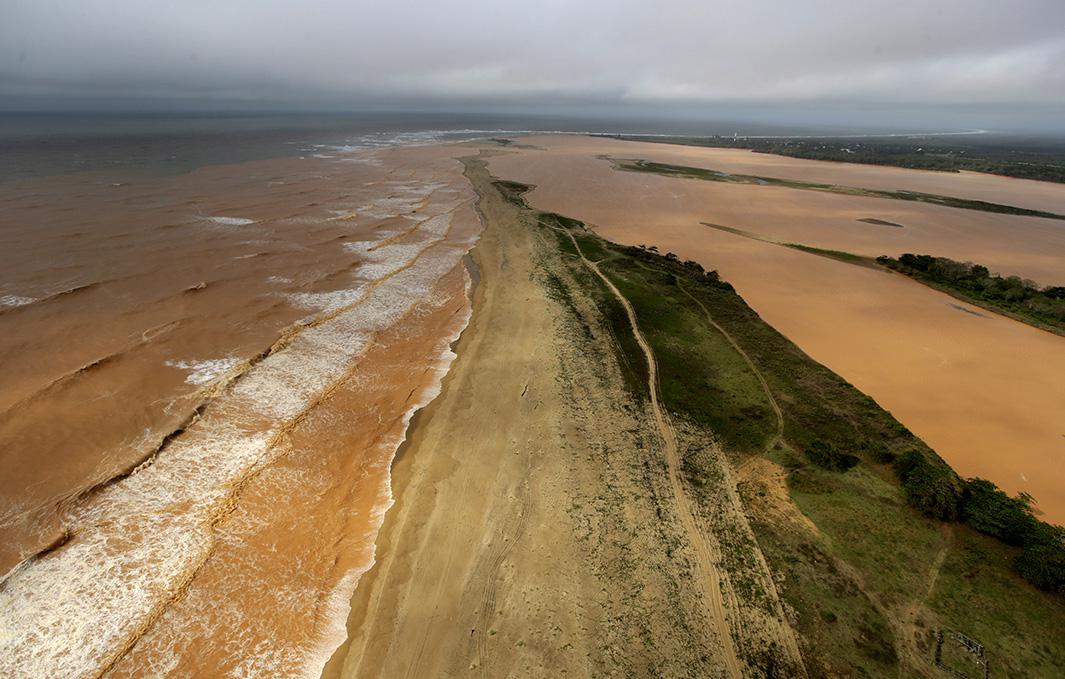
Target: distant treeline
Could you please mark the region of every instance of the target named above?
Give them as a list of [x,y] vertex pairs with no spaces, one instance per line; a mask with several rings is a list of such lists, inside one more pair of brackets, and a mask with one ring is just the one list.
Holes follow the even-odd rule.
[[1029,323],[1065,335],[1065,286],[1051,286],[1040,288],[1035,282],[1015,276],[1004,277],[991,273],[986,266],[927,255],[908,254],[897,259],[885,256],[878,257],[877,262],[974,304],[995,310]]
[[620,138],[698,146],[749,149],[753,151],[806,159],[893,166],[938,171],[956,172],[964,170],[1046,181],[1065,183],[1065,150],[1050,142],[1039,143],[1029,139],[991,143],[965,142],[943,137],[905,139],[801,139],[755,139],[740,137],[645,137],[636,135]]

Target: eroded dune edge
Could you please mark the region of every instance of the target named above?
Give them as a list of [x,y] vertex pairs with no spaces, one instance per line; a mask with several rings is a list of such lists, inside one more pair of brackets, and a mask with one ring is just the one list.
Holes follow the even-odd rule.
[[[1009,566],[1016,551],[961,524],[928,519],[910,506],[892,470],[891,459],[912,452],[934,468],[948,469],[937,455],[874,403],[767,326],[727,284],[696,267],[605,241],[573,219],[528,208],[522,195],[531,187],[492,178],[483,156],[464,159],[485,230],[473,253],[482,277],[475,293],[474,312],[440,396],[426,408],[392,471],[396,502],[382,524],[375,564],[359,582],[348,619],[348,637],[327,665],[324,677],[429,676],[744,676],[935,675],[937,662],[962,671],[987,660],[998,672],[1050,677],[1065,661],[1052,639],[1065,616],[1061,599],[1026,584]],[[964,651],[959,635],[978,639],[986,649],[981,658]]]

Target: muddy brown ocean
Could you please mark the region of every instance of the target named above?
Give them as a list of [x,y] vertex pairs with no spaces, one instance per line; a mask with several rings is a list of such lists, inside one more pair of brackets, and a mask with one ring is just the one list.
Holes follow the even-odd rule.
[[469,280],[463,259],[481,231],[455,145],[361,151],[330,158],[294,158],[205,167],[181,176],[121,181],[95,174],[22,180],[0,184],[3,230],[0,250],[0,539],[0,674],[7,676],[151,676],[192,671],[208,676],[316,675],[343,634],[348,601],[361,573],[372,564],[376,531],[391,500],[388,468],[413,412],[433,398],[453,356],[449,347],[470,317]]

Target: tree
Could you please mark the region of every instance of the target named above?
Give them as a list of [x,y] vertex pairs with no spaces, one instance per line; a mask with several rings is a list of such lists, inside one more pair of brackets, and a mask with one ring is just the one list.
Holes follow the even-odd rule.
[[1035,586],[1048,591],[1065,594],[1065,550],[1060,545],[1056,547],[1052,545],[1036,545],[1026,549],[1014,559],[1014,565],[1019,574]]
[[1037,521],[1032,513],[1029,496],[1011,497],[988,480],[976,478],[967,481],[963,506],[963,519],[976,530],[1000,539],[1008,544],[1020,546],[1030,543],[1037,535]]
[[840,451],[832,444],[816,438],[810,444],[805,451],[808,458],[817,466],[834,471],[846,471],[859,463],[859,457]]
[[910,502],[920,511],[927,516],[947,521],[957,520],[962,494],[961,482],[952,471],[943,464],[933,464],[922,451],[912,450],[895,459],[893,468]]

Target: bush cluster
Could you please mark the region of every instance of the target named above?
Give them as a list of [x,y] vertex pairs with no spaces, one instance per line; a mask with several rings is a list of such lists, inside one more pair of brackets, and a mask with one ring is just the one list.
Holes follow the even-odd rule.
[[972,479],[967,482],[963,503],[963,520],[976,530],[995,537],[1008,544],[1021,547],[1023,551],[1014,559],[1014,566],[1025,579],[1043,589],[1065,594],[1065,529],[1042,522],[1034,516],[1031,506],[1031,497],[1024,494],[1012,498],[991,482],[983,479]]
[[927,516],[946,521],[954,521],[959,518],[963,492],[963,484],[954,472],[944,464],[931,460],[928,456],[917,450],[912,450],[894,459],[893,468],[910,503]]
[[1033,281],[1014,276],[1003,277],[991,273],[987,267],[976,264],[959,262],[948,258],[906,253],[896,259],[884,256],[876,258],[880,264],[914,277],[962,293],[962,296],[1056,323],[1065,323],[1065,286],[1054,286],[1040,288]]
[[1065,594],[1065,529],[1037,520],[1031,508],[1031,497],[1024,494],[1012,498],[988,480],[978,478],[962,481],[945,465],[937,464],[919,451],[913,450],[897,458],[892,466],[910,502],[925,515],[946,521],[961,520],[976,530],[1022,550],[1013,563],[1019,574],[1031,583],[1045,590]]
[[820,467],[834,471],[846,471],[859,463],[859,458],[851,454],[840,451],[834,444],[815,438],[804,451],[810,461]]

